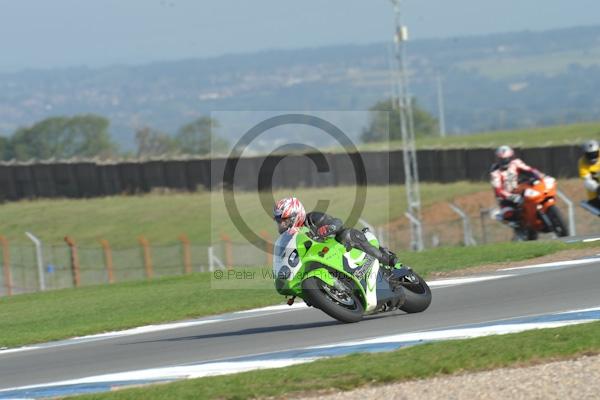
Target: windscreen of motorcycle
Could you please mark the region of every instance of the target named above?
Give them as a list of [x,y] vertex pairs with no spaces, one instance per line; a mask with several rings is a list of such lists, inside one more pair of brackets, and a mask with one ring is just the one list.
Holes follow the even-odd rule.
[[284,231],[277,240],[274,245],[273,264],[273,271],[275,279],[290,280],[293,278],[300,268],[302,264],[299,257],[296,244],[296,238],[297,234],[290,234]]

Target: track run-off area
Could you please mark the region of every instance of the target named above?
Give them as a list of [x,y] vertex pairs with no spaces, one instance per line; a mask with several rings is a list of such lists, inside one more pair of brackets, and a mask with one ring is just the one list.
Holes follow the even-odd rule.
[[360,352],[389,351],[426,342],[519,332],[531,329],[555,327],[600,320],[600,255],[588,258],[503,269],[477,276],[431,281],[433,300],[429,309],[419,314],[390,313],[371,316],[356,324],[341,324],[320,311],[299,303],[292,306],[283,305],[167,324],[149,326],[12,349],[0,350],[0,399],[39,398],[105,391],[120,387],[225,374],[264,368],[273,368],[308,362],[321,358]]

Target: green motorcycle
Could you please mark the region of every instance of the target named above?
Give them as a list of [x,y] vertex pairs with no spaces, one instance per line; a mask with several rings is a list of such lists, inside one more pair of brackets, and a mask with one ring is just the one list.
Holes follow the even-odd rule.
[[[400,310],[409,313],[423,312],[431,303],[431,290],[425,281],[411,269],[407,267],[393,268],[380,266],[376,258],[358,249],[348,249],[331,237],[322,242],[311,239],[308,228],[303,227],[296,234],[283,233],[274,244],[273,270],[276,290],[284,296],[291,296],[290,305],[295,297],[302,298],[306,304],[320,309],[332,317],[343,322],[359,322],[365,315]],[[378,247],[379,243],[376,237],[367,230],[365,235],[371,244]]]

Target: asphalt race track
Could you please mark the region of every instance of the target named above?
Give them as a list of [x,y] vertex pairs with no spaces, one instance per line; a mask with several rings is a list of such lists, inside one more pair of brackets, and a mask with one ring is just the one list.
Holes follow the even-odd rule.
[[[356,341],[386,336],[419,332],[414,337],[436,330],[495,323],[502,320],[600,307],[600,257],[581,260],[505,270],[482,276],[482,280],[448,280],[432,284],[433,304],[424,313],[408,315],[401,312],[371,316],[357,324],[346,325],[333,320],[320,311],[301,305],[290,308],[286,306],[190,321],[166,328],[162,327],[54,343],[29,348],[0,351],[0,390],[137,370],[192,365],[266,353],[283,352],[294,349]],[[17,391],[0,391],[0,398],[39,397],[44,394],[27,392],[29,396]],[[594,311],[593,319],[600,319],[600,311]]]

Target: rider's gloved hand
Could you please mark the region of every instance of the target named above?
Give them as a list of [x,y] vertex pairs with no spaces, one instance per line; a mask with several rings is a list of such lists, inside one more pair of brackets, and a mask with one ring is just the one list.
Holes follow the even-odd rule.
[[523,199],[523,197],[519,194],[513,194],[508,197],[508,200],[518,205],[519,205],[522,203]]
[[387,248],[385,247],[380,247],[379,249],[387,260],[386,260],[385,264],[392,267],[399,263],[399,260],[395,253],[394,253]]
[[334,233],[334,227],[331,225],[323,225],[317,229],[317,230],[316,234],[322,238],[329,236]]

